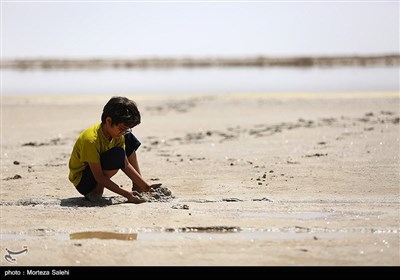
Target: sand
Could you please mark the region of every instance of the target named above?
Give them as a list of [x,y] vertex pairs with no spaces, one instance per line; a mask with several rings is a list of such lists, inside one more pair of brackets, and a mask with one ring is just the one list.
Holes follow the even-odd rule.
[[[68,161],[75,139],[82,130],[100,120],[101,110],[111,96],[85,97],[3,97],[1,131],[1,266],[54,266],[221,265],[265,266],[296,265],[338,266],[359,265],[400,265],[399,223],[400,141],[400,101],[398,93],[368,93],[272,94],[238,94],[211,96],[128,96],[136,101],[142,113],[142,123],[133,131],[143,144],[137,152],[142,174],[151,183],[160,183],[171,191],[171,199],[154,199],[142,204],[125,203],[125,199],[107,191],[102,202],[92,203],[83,199],[68,180]],[[70,233],[97,232],[137,234],[137,238],[129,240],[92,238],[71,240]],[[128,178],[120,171],[113,180],[126,189],[131,185]],[[29,249],[23,253],[13,255],[13,263],[6,257],[6,249],[14,252]]]

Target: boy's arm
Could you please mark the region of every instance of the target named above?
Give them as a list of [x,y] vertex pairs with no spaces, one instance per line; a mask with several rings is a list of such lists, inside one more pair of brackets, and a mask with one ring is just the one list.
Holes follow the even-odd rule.
[[121,188],[109,178],[103,174],[103,171],[100,163],[89,163],[90,168],[94,176],[95,180],[109,190],[128,198],[132,195],[132,193],[128,191]]
[[140,190],[145,192],[149,190],[151,187],[135,169],[130,163],[125,155],[125,168],[121,170],[132,180],[132,181]]

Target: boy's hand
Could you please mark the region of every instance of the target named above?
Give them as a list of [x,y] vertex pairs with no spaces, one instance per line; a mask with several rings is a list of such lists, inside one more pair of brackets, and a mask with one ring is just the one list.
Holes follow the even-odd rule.
[[132,186],[132,191],[135,191],[140,193],[143,192],[147,192],[151,190],[151,189],[155,189],[159,188],[162,184],[161,183],[155,184],[150,185],[149,188],[143,189],[139,188],[139,186],[137,186],[137,185],[133,183]]
[[128,199],[128,203],[131,203],[138,204],[146,202],[146,199],[143,198],[136,194],[138,193],[134,191],[129,193],[131,194],[126,198]]
[[145,192],[149,191],[150,188],[143,189],[141,188],[137,185],[133,183],[132,184],[132,191],[135,192],[142,193],[140,192]]

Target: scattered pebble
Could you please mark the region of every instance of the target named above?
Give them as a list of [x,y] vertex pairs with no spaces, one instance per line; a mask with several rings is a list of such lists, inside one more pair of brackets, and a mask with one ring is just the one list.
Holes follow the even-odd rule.
[[[173,209],[178,209],[189,210],[189,206],[185,204],[177,204],[170,207]],[[191,215],[191,213],[188,214]]]
[[222,201],[231,202],[239,202],[243,200],[236,198],[235,198],[223,198]]
[[254,201],[264,201],[271,202],[273,201],[265,197],[262,198],[256,198],[251,200]]
[[17,174],[12,177],[8,177],[2,180],[7,180],[5,181],[10,180],[20,179],[23,177],[21,175]]
[[314,153],[316,154],[306,155],[304,156],[306,157],[319,157],[326,156],[329,154],[327,153]]

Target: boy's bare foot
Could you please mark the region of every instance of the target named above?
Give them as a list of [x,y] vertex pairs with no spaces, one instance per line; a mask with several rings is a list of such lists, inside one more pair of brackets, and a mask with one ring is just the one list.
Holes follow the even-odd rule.
[[85,195],[85,198],[90,201],[93,202],[97,202],[101,200],[102,199],[102,195],[93,193],[92,192],[90,193]]

